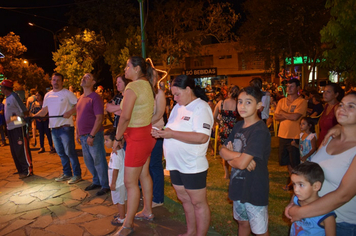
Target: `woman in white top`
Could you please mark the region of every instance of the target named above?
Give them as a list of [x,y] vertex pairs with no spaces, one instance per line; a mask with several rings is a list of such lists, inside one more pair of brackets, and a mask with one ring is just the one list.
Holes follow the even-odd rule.
[[163,148],[166,161],[166,169],[170,171],[170,175],[173,186],[177,193],[177,197],[182,201],[185,213],[187,225],[187,231],[185,235],[195,235],[202,236],[207,234],[210,220],[210,210],[207,202],[206,189],[206,182],[208,163],[206,157],[213,121],[213,117],[211,109],[207,102],[208,98],[200,87],[195,86],[194,80],[184,75],[180,75],[173,80],[171,89],[174,99],[177,103],[174,107],[164,130],[152,130],[152,135],[157,138],[160,137],[164,138]]
[[293,221],[325,214],[331,211],[335,210],[337,216],[336,220],[337,224],[337,236],[349,236],[356,235],[356,189],[355,187],[356,173],[356,92],[352,92],[344,97],[335,112],[337,120],[340,125],[338,129],[341,134],[329,140],[326,146],[321,146],[318,151],[314,156],[312,161],[318,163],[323,169],[325,176],[325,180],[319,194],[321,198],[312,203],[302,207],[293,206],[289,205],[286,209],[286,215]]

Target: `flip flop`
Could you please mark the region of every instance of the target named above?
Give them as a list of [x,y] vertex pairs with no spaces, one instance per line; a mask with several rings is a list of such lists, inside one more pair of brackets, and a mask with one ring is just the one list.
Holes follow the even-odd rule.
[[142,220],[153,221],[154,217],[154,215],[152,212],[151,214],[147,216],[145,215],[141,212],[142,213],[137,213],[134,218],[140,220]]
[[[115,235],[122,236],[126,236],[131,235],[134,231],[133,227],[128,227],[122,226],[120,230],[115,234],[113,235],[117,236]],[[127,233],[122,232],[126,230],[126,231],[129,230],[129,232]]]

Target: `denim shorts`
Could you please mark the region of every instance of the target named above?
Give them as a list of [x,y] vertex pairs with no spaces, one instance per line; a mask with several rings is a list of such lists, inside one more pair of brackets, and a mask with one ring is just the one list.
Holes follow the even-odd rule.
[[234,218],[238,221],[249,221],[250,227],[251,227],[251,231],[255,234],[263,234],[267,232],[268,228],[268,205],[266,206],[256,206],[249,203],[242,203],[239,201],[233,201],[233,210]]
[[345,222],[341,222],[336,224],[336,230],[337,236],[356,236],[356,225],[354,224],[350,224]]

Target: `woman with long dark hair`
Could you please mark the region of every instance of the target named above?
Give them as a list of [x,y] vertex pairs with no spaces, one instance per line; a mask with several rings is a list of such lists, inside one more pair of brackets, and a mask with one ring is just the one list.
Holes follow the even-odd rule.
[[[127,61],[125,72],[125,77],[133,81],[126,86],[123,100],[121,104],[122,111],[120,117],[113,147],[114,152],[118,148],[119,142],[122,147],[122,141],[125,137],[126,145],[124,179],[125,186],[127,190],[127,211],[126,218],[121,228],[117,231],[115,235],[130,235],[133,231],[133,222],[134,218],[138,219],[153,220],[154,216],[152,213],[152,180],[149,173],[149,167],[150,159],[149,157],[157,140],[150,135],[152,126],[151,124],[154,107],[154,94],[152,85],[149,80],[152,78],[152,69],[151,64],[146,62],[142,57],[134,56]],[[139,179],[140,181],[144,198],[144,207],[142,211],[136,214],[139,205],[140,191],[138,184]]]

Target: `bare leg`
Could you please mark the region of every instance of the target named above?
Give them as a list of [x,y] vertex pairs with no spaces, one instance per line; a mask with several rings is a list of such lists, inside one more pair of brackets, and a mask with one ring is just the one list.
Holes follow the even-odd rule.
[[124,180],[127,191],[128,200],[127,201],[127,208],[126,219],[123,225],[123,226],[128,227],[132,227],[133,225],[133,221],[139,205],[140,189],[139,191],[138,181],[140,174],[142,170],[142,167],[125,167]]
[[187,232],[181,236],[190,236],[197,235],[196,232],[196,225],[195,212],[193,204],[191,202],[190,196],[189,196],[184,187],[184,186],[177,185],[173,185],[173,186],[176,191],[178,199],[182,202],[186,218],[187,228]]
[[249,221],[238,221],[238,235],[241,236],[250,236],[251,232],[251,230],[250,226]]
[[153,184],[152,179],[149,173],[149,167],[150,159],[149,157],[143,167],[140,177],[140,181],[144,198],[144,207],[142,211],[143,215],[149,217],[152,213],[152,208],[153,188]]
[[36,140],[36,122],[34,119],[31,124],[32,129],[33,145],[34,147],[37,143]]
[[225,173],[224,176],[225,179],[230,179],[229,166],[230,166],[227,161],[226,162],[223,158],[222,161],[223,159],[223,165]]
[[186,191],[190,197],[192,203],[194,207],[196,226],[197,232],[196,236],[203,236],[207,235],[208,230],[210,222],[210,210],[207,201],[206,188],[202,189],[194,190],[189,190],[187,189]]
[[120,215],[121,216],[118,218],[123,219],[125,218],[126,211],[125,207],[126,209],[126,204],[117,204],[118,208],[118,212]]

